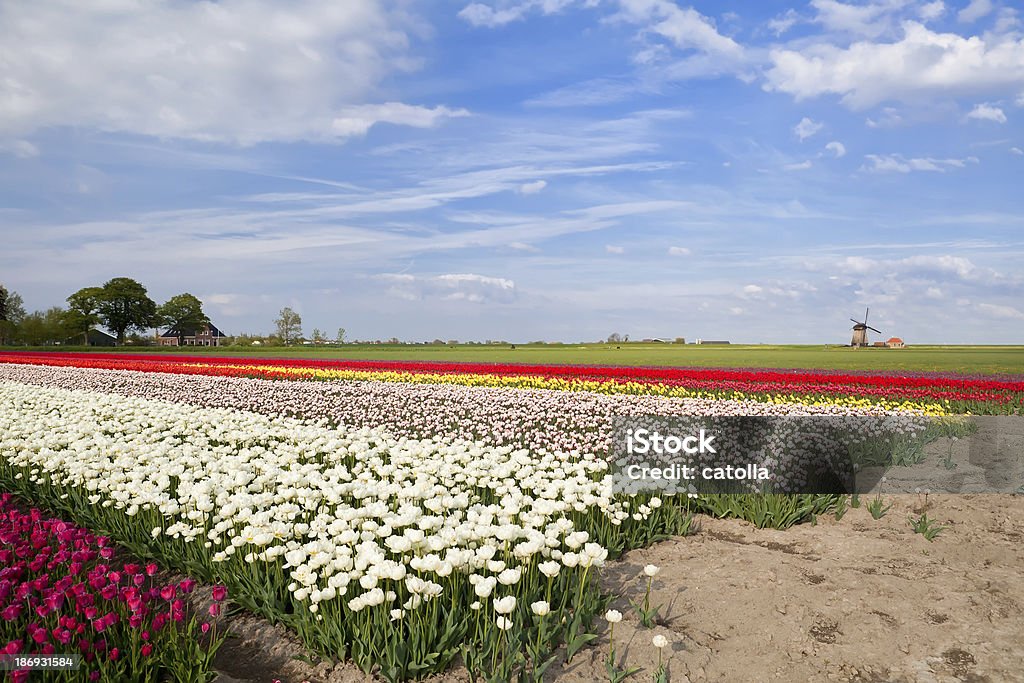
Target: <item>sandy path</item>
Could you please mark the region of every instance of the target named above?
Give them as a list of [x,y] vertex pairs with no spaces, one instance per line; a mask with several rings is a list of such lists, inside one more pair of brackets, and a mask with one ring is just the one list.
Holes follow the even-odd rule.
[[[671,640],[665,651],[671,681],[832,681],[869,682],[1024,681],[1024,495],[931,495],[927,502],[928,516],[950,526],[933,543],[912,532],[907,518],[923,510],[924,496],[894,496],[894,506],[882,520],[873,520],[863,505],[836,521],[832,515],[785,531],[758,530],[741,521],[702,518],[699,533],[630,553],[604,569],[602,580],[606,589],[626,596],[613,605],[626,616],[614,633],[619,655],[631,666],[645,667],[628,681],[650,681],[658,657],[650,637],[659,632]],[[235,677],[245,680],[351,682],[368,680],[350,665],[312,667],[291,657],[302,650],[253,619],[249,641],[226,650],[218,663]],[[606,679],[607,625],[599,619],[601,638],[594,647],[552,670],[550,680],[567,683]],[[654,582],[652,602],[667,606],[656,629],[642,629],[627,600],[643,598],[642,567],[650,562],[663,568]],[[468,681],[465,672],[454,671],[434,681]]]

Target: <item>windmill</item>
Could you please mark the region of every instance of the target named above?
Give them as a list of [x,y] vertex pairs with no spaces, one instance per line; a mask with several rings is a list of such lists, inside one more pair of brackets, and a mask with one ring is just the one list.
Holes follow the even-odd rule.
[[881,332],[867,324],[869,309],[866,308],[865,314],[863,322],[858,321],[852,318],[850,320],[856,324],[853,327],[853,334],[851,344],[853,348],[868,346],[867,335],[867,330],[871,330],[881,334]]

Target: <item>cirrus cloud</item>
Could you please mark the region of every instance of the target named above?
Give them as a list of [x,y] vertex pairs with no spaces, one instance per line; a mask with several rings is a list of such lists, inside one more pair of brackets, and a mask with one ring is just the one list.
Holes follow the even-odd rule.
[[965,168],[968,163],[978,163],[978,157],[969,157],[962,159],[950,158],[946,159],[926,158],[906,158],[898,154],[882,155],[870,154],[865,156],[868,162],[863,166],[861,170],[878,173],[887,172],[909,173],[915,171],[944,172],[953,169]]

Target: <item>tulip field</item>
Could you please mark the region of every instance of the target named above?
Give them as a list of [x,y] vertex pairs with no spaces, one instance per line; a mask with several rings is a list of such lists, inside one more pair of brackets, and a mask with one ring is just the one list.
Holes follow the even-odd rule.
[[[557,653],[571,658],[592,639],[593,620],[609,606],[594,577],[605,563],[629,550],[689,532],[693,512],[749,517],[741,505],[682,494],[661,497],[613,490],[607,457],[613,415],[881,415],[1020,414],[1024,409],[1024,381],[1010,376],[989,380],[923,373],[902,377],[847,373],[352,361],[321,361],[0,352],[0,606],[6,654],[79,652],[90,680],[210,680],[211,660],[223,639],[216,621],[222,599],[294,631],[312,653],[353,662],[388,681],[418,679],[462,663],[479,680],[539,680]],[[831,508],[837,497],[824,495],[775,496],[757,514],[766,525],[785,527]],[[209,612],[198,611],[182,600],[200,585],[213,592]],[[11,672],[12,680],[72,680],[49,672]],[[165,571],[188,578],[164,581]]]
[[703,398],[819,406],[876,407],[897,410],[918,410],[933,414],[965,413],[978,414],[1024,414],[1024,381],[1019,375],[967,376],[954,373],[926,372],[887,373],[690,368],[672,368],[395,361],[222,358],[116,354],[0,353],[0,362],[183,374],[272,379],[341,380],[524,389],[537,389],[680,398]]

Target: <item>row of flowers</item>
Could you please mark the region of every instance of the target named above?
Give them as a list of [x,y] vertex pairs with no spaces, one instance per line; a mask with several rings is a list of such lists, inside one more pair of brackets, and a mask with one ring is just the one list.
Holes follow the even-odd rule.
[[[404,372],[418,374],[493,374],[525,377],[529,376],[660,382],[671,383],[693,380],[741,383],[762,382],[792,384],[820,384],[891,388],[898,387],[962,390],[1024,392],[1024,377],[1006,375],[968,376],[957,373],[883,372],[819,370],[753,369],[578,365],[568,364],[546,364],[351,360],[347,359],[327,360],[284,358],[259,358],[258,365],[270,367]],[[94,361],[113,360],[176,364],[189,357],[146,354],[71,353],[20,353],[16,355]],[[218,357],[215,361],[193,356],[190,360],[237,366],[253,365],[253,359],[236,357]]]
[[469,439],[496,446],[603,454],[610,452],[617,419],[645,416],[700,417],[839,415],[859,416],[883,413],[877,406],[844,407],[704,399],[678,399],[649,396],[605,395],[588,392],[567,392],[469,387],[462,385],[420,385],[397,382],[350,381],[314,382],[276,382],[257,379],[102,370],[85,368],[0,364],[0,379],[55,388],[76,389],[258,412],[270,416],[284,415],[354,428],[381,428],[396,436],[423,439]]
[[[478,364],[416,364],[394,363],[381,370],[345,366],[363,363],[347,360],[328,367],[313,367],[310,361],[242,361],[238,359],[198,360],[105,355],[41,354],[0,354],[0,363],[11,363],[182,374],[279,379],[370,381],[415,384],[444,384],[496,388],[533,389],[681,398],[701,398],[824,406],[858,407],[876,406],[884,410],[902,410],[937,415],[953,413],[1000,414],[1024,411],[1024,390],[1019,390],[1019,383],[994,383],[1004,387],[982,386],[909,386],[886,377],[887,386],[859,385],[832,381],[831,376],[803,376],[781,373],[765,373],[764,377],[727,376],[730,371],[706,370],[686,370],[695,377],[683,376],[681,369],[656,369],[667,374],[661,379],[647,377],[655,370],[648,368],[632,369],[642,378],[630,380],[623,370],[622,376],[606,377],[606,371],[619,369],[552,366],[525,366],[534,374],[520,374],[521,366],[482,366]],[[417,368],[422,365],[444,366],[428,371]],[[540,374],[540,368],[547,368],[551,374]],[[485,368],[471,373],[468,368]]]
[[[185,599],[196,586],[189,578],[172,584],[160,581],[157,565],[119,562],[110,539],[18,504],[10,494],[0,494],[0,635],[3,655],[80,655],[80,664],[72,678],[91,681],[157,681],[172,677],[177,681],[201,683],[213,679],[211,662],[224,638],[217,634],[216,621],[187,613]],[[215,586],[208,615],[218,617],[227,590]],[[9,674],[11,681],[24,681],[43,675],[26,668],[13,668]]]
[[677,533],[687,525],[687,497],[666,499],[613,495],[607,462],[588,453],[515,450],[460,440],[398,438],[376,429],[349,429],[255,413],[2,381],[0,385],[0,486],[67,514],[88,527],[102,529],[137,555],[158,557],[168,565],[205,580],[224,582],[240,605],[293,627],[313,650],[343,658],[347,656],[396,680],[445,668],[466,643],[470,659],[513,637],[536,640],[542,602],[551,615],[548,644],[573,640],[600,608],[599,592],[590,588],[592,573],[613,552],[645,544],[658,535]]

